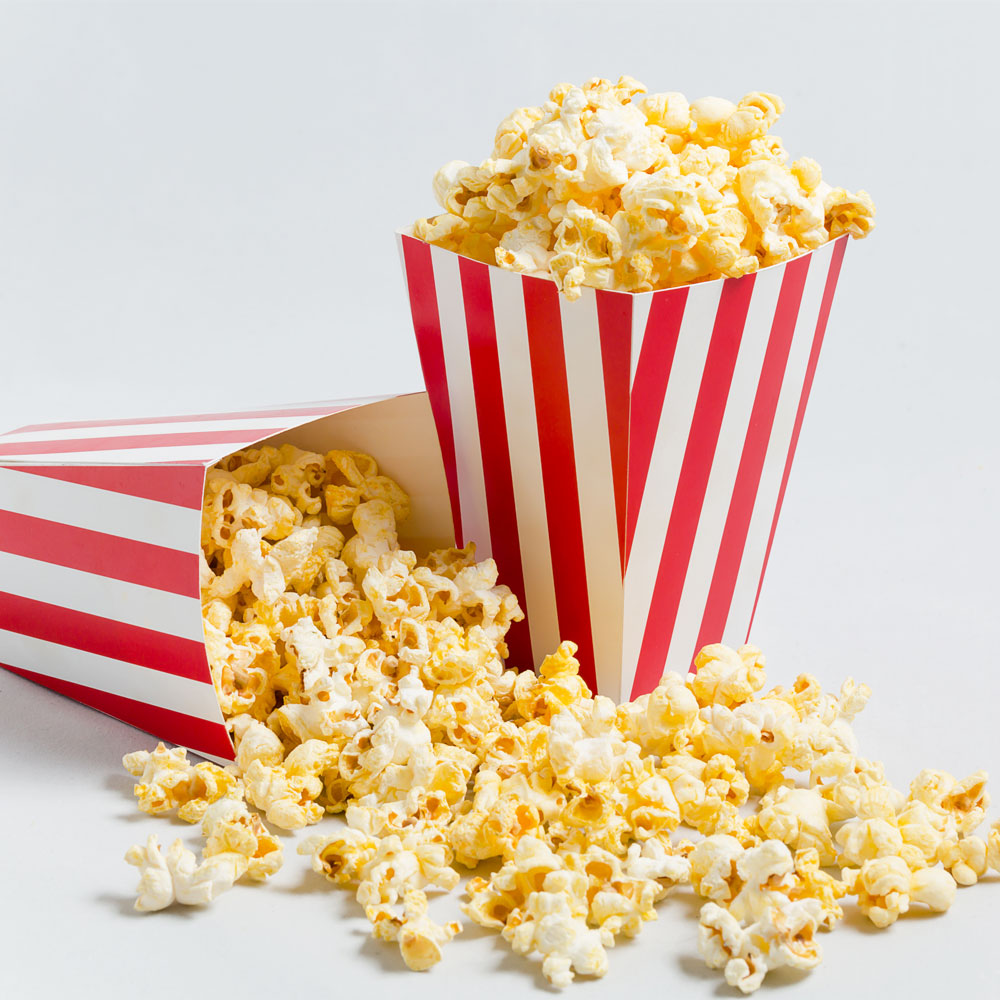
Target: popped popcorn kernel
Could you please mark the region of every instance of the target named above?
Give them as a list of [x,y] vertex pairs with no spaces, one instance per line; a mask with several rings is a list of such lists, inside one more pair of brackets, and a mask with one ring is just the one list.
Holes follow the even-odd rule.
[[433,923],[427,915],[427,895],[420,890],[410,889],[404,895],[402,916],[395,915],[387,906],[368,907],[367,914],[373,925],[373,935],[383,940],[398,942],[401,955],[408,968],[414,971],[426,971],[442,958],[442,946],[463,930],[461,924],[455,920],[444,925]]
[[161,741],[152,752],[138,751],[123,757],[123,764],[130,774],[140,779],[133,789],[141,811],[156,815],[176,810],[179,818],[191,823],[199,822],[209,805],[228,795],[238,794],[238,778],[217,765],[206,761],[193,765],[186,760],[186,751],[180,747],[168,749]]
[[133,845],[124,856],[127,863],[138,868],[140,873],[135,909],[142,912],[150,912],[166,908],[175,901],[185,905],[202,905],[211,902],[218,894],[228,890],[247,870],[247,859],[241,854],[234,852],[223,852],[206,859],[199,865],[195,855],[184,847],[181,839],[176,839],[163,855],[156,836],[150,834],[145,847]]

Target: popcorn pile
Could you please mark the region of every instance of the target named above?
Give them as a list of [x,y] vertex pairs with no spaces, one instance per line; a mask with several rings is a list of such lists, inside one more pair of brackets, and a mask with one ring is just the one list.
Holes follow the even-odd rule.
[[[191,764],[181,748],[140,751],[124,757],[141,811],[201,824],[205,842],[200,859],[178,839],[163,853],[155,836],[125,856],[140,871],[137,910],[208,902],[239,880],[265,881],[283,866],[283,845],[270,827],[291,831],[318,824],[328,812],[346,814],[299,845],[326,881],[353,889],[378,938],[396,944],[410,969],[429,969],[462,925],[435,923],[428,914],[428,892],[456,889],[461,869],[489,865],[465,884],[467,918],[500,934],[518,954],[537,956],[550,983],[564,987],[577,975],[602,976],[617,937],[638,935],[668,891],[683,882],[704,898],[698,939],[705,961],[744,993],[756,989],[773,967],[812,969],[822,958],[817,933],[835,927],[850,896],[877,927],[886,927],[913,906],[946,911],[957,889],[1000,867],[1000,821],[985,838],[976,835],[988,804],[984,771],[959,780],[942,771],[921,771],[905,794],[890,786],[880,765],[859,755],[851,724],[871,692],[849,679],[834,696],[807,674],[766,692],[764,658],[755,647],[706,646],[689,677],[666,673],[655,690],[623,706],[590,692],[578,673],[574,644],[564,641],[535,674],[505,669],[505,634],[523,614],[492,560],[476,561],[473,545],[417,555],[400,547],[395,526],[409,514],[408,496],[367,455],[336,450],[320,456],[288,445],[238,451],[208,473],[204,507],[202,588],[206,638],[213,678],[237,748],[236,765]],[[671,838],[683,825],[697,841]]]
[[615,83],[595,77],[580,87],[558,84],[542,106],[517,109],[498,126],[492,155],[478,166],[455,160],[444,165],[434,177],[434,194],[445,213],[415,222],[414,236],[469,257],[516,271],[552,276],[569,300],[579,297],[582,286],[629,291],[644,291],[725,277],[738,277],[809,251],[845,233],[861,239],[873,229],[874,204],[866,191],[850,192],[824,183],[818,162],[805,157],[790,163],[779,138],[768,133],[785,109],[780,97],[752,91],[736,103],[710,96],[690,103],[681,93],[647,94],[645,86],[628,76]]

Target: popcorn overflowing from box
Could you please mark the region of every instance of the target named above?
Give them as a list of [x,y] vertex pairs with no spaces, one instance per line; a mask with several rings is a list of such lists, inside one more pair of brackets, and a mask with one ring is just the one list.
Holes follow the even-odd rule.
[[823,957],[817,935],[838,925],[849,899],[879,928],[920,907],[945,912],[961,886],[1000,870],[1000,820],[979,837],[989,803],[985,771],[958,780],[943,771],[921,771],[904,794],[859,750],[852,723],[872,692],[850,679],[833,695],[808,674],[768,691],[763,654],[746,641],[848,235],[865,236],[873,224],[871,198],[826,186],[814,160],[788,160],[769,130],[784,107],[772,94],[689,102],[624,79],[557,87],[543,107],[519,109],[498,130],[493,157],[477,167],[452,161],[434,179],[444,215],[420,222],[400,243],[428,394],[176,419],[24,428],[0,440],[0,557],[18,592],[0,595],[4,665],[217,761],[194,762],[165,744],[125,756],[140,810],[201,825],[201,858],[177,840],[163,851],[155,834],[125,856],[139,871],[137,910],[206,904],[239,882],[265,882],[283,868],[282,831],[320,826],[298,846],[320,877],[355,893],[376,938],[394,944],[411,970],[429,970],[463,927],[430,918],[429,896],[456,890],[466,869],[464,914],[540,964],[553,986],[606,973],[615,941],[637,935],[676,885],[702,896],[697,944],[706,962],[746,994],[778,966],[812,970]]
[[[959,885],[975,883],[1000,856],[1000,822],[986,839],[975,836],[989,802],[982,771],[958,781],[942,771],[920,771],[906,796],[887,784],[881,766],[860,756],[852,725],[871,693],[849,678],[834,696],[805,673],[790,687],[767,690],[764,657],[753,647],[708,646],[700,652],[694,674],[665,673],[653,691],[622,705],[588,690],[568,641],[543,661],[538,673],[505,669],[507,631],[522,616],[515,595],[498,581],[494,562],[478,562],[473,546],[433,550],[421,556],[399,546],[396,512],[408,517],[412,505],[396,483],[380,476],[379,497],[356,490],[352,510],[325,479],[348,468],[378,470],[375,458],[345,451],[293,452],[299,469],[319,468],[309,489],[287,491],[287,447],[239,451],[209,471],[206,488],[203,583],[205,626],[220,634],[209,660],[236,744],[236,766],[188,763],[183,750],[160,747],[126,756],[140,809],[200,823],[206,840],[201,861],[178,840],[163,855],[154,837],[126,855],[140,870],[137,909],[207,903],[242,879],[264,881],[282,866],[281,840],[269,827],[292,832],[342,812],[346,821],[302,841],[299,850],[330,883],[353,890],[378,939],[396,944],[410,969],[428,970],[462,928],[460,922],[435,923],[428,914],[429,893],[456,890],[462,869],[499,861],[493,873],[469,878],[463,910],[469,919],[500,934],[519,955],[537,955],[551,984],[565,987],[578,975],[602,976],[619,935],[636,936],[674,885],[688,884],[703,897],[698,942],[706,962],[744,993],[758,988],[771,968],[813,969],[823,957],[817,934],[837,926],[849,896],[876,927],[886,927],[914,906],[947,911]],[[247,537],[254,567],[275,560],[267,585],[248,572],[239,591],[220,598],[216,584],[237,567]],[[253,509],[270,527],[249,527],[239,519]],[[682,826],[703,836],[697,843],[672,837]],[[333,536],[331,509],[344,528]]]

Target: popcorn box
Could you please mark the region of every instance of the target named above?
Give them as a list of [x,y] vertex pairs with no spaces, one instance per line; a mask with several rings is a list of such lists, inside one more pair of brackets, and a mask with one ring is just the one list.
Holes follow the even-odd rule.
[[623,701],[653,689],[664,670],[688,671],[698,648],[716,640],[739,646],[749,635],[848,237],[750,275],[643,293],[583,289],[580,299],[568,302],[549,278],[524,275],[460,256],[399,231],[400,248],[418,348],[439,436],[458,543],[473,540],[498,561],[504,581],[520,596],[527,616],[508,636],[512,665],[536,664],[563,638],[577,642],[582,675],[601,693]]
[[399,528],[404,543],[424,550],[454,543],[445,477],[427,395],[419,393],[264,409],[247,412],[26,426],[0,437],[0,666],[165,739],[217,759],[232,760],[234,751],[213,686],[204,643],[199,580],[202,504],[206,470],[230,452],[255,444],[287,442],[322,453],[336,446],[375,454],[386,473],[405,485],[413,500],[413,513]]

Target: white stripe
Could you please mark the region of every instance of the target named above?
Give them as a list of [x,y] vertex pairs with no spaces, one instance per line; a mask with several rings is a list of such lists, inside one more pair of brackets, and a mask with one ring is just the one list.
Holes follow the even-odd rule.
[[763,466],[747,537],[723,639],[733,645],[742,645],[746,640],[784,468],[809,359],[831,260],[829,250],[831,243],[813,252],[806,279],[798,316]]
[[481,559],[492,554],[492,548],[476,407],[464,305],[459,267],[460,256],[433,246],[431,252],[455,445],[463,540],[476,542]]
[[[630,692],[648,617],[661,555],[679,478],[723,285],[721,280],[690,287],[686,302],[649,466],[645,488],[640,503],[629,563],[626,570],[623,676],[623,687]],[[666,291],[652,294],[670,294]]]
[[621,680],[623,590],[615,496],[596,293],[591,289],[584,289],[580,299],[572,303],[560,296],[564,349],[577,479],[577,484],[566,484],[567,489],[577,488],[581,515],[582,536],[598,691],[617,700],[622,699]]
[[[697,643],[738,472],[783,278],[784,267],[764,270],[755,278],[752,294],[700,516],[679,604],[665,669],[686,673],[690,667],[694,648]],[[711,636],[710,641],[719,641],[722,636]]]
[[[306,414],[296,418],[284,418],[284,422],[264,421],[257,429],[248,429],[246,438],[228,442],[201,442],[192,444],[131,448],[116,448],[87,451],[42,452],[14,455],[0,454],[0,466],[42,465],[100,465],[119,466],[145,464],[212,464],[228,454],[299,428],[330,415],[386,399],[395,398],[395,394],[353,401],[340,407],[332,407],[328,413]],[[0,452],[6,438],[0,438]]]
[[147,448],[39,453],[11,456],[0,454],[0,465],[14,467],[26,465],[52,466],[93,465],[120,466],[148,464],[212,464],[233,451],[247,447],[260,439],[243,442],[221,443],[202,443],[194,445],[151,447]]
[[198,552],[202,511],[17,471],[0,468],[0,509],[186,552]]
[[[253,415],[239,417],[230,412],[201,415],[199,421],[189,421],[190,414],[164,415],[143,423],[137,423],[135,417],[63,428],[40,425],[29,431],[14,431],[0,435],[0,443],[8,441],[45,441],[151,433],[183,433],[185,429],[204,430],[250,429],[254,426],[271,427],[286,421],[289,428],[343,410],[390,398],[398,394],[389,394],[338,400],[324,400],[260,405],[242,412]],[[305,410],[316,412],[298,412],[299,407]]]
[[159,424],[127,424],[109,427],[83,427],[10,433],[0,437],[0,446],[7,444],[113,438],[137,436],[244,431],[252,439],[257,431],[273,432],[273,428],[282,426],[286,428],[322,416],[317,414],[300,417],[261,417],[200,422],[172,422],[166,418]]
[[0,589],[7,589],[25,598],[184,638],[204,641],[200,599],[158,590],[0,551]]
[[638,362],[641,351],[653,299],[654,292],[636,293],[633,298],[632,319],[632,329],[630,349],[630,388],[634,383]]
[[521,275],[496,269],[490,269],[499,363],[504,396],[512,479],[525,590],[524,598],[536,666],[546,654],[554,651],[560,639],[534,398],[522,281]]
[[18,633],[0,630],[0,662],[52,678],[85,686],[114,695],[224,725],[223,719],[213,684],[181,677]]

